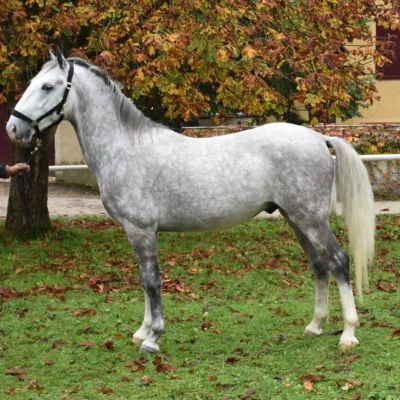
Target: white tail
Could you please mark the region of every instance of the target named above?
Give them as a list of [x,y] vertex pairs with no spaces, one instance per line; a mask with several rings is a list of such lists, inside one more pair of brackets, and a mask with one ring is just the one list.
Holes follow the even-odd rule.
[[327,142],[334,148],[336,155],[336,178],[338,197],[342,204],[343,213],[345,224],[348,230],[350,251],[353,257],[355,266],[355,279],[357,292],[360,304],[363,304],[363,287],[366,292],[369,290],[367,266],[373,261],[374,251],[375,215],[373,194],[367,172],[359,156],[353,148],[342,139],[331,137],[326,137]]

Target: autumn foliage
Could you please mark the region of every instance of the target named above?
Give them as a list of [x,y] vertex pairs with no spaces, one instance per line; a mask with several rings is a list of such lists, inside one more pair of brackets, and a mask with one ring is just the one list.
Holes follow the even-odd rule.
[[392,42],[383,37],[378,44],[369,27],[372,21],[394,30],[399,27],[399,3],[388,0],[334,0],[318,1],[298,0],[288,1],[274,0],[252,1],[173,0],[169,1],[145,0],[138,1],[122,0],[97,1],[77,0],[68,2],[59,0],[3,0],[0,5],[0,102],[13,103],[21,94],[29,78],[35,74],[43,61],[47,44],[58,44],[68,55],[88,58],[123,83],[127,95],[134,98],[139,107],[158,120],[187,121],[206,113],[222,118],[242,112],[261,122],[272,116],[277,119],[298,122],[297,110],[300,105],[321,121],[354,116],[362,103],[372,103],[377,97],[372,59],[379,66],[385,65],[392,55]]

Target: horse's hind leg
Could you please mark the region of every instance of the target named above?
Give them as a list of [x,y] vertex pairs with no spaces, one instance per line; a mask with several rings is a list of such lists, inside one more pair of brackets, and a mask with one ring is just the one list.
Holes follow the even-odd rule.
[[157,232],[138,229],[130,227],[128,230],[125,226],[127,234],[139,262],[141,282],[145,293],[145,309],[144,320],[141,327],[133,336],[133,343],[141,343],[141,352],[156,352],[160,350],[157,342],[164,329],[165,324],[163,313],[161,295],[161,281],[158,268],[157,251]]
[[311,217],[300,223],[298,220],[294,223],[294,218],[290,217],[284,212],[281,213],[283,214],[295,231],[300,243],[306,252],[315,273],[316,279],[316,293],[314,317],[310,324],[306,327],[305,334],[322,334],[321,326],[328,316],[328,280],[329,272],[332,273],[338,285],[343,310],[344,322],[344,329],[339,344],[339,348],[343,350],[357,345],[358,341],[355,336],[355,329],[358,325],[358,318],[355,306],[349,275],[349,259],[348,257],[332,233],[327,216],[324,220],[315,217]]
[[328,306],[328,290],[329,270],[325,267],[310,241],[304,233],[292,221],[284,211],[280,210],[281,213],[285,218],[293,229],[299,242],[306,254],[316,277],[315,296],[315,301],[314,316],[312,321],[305,329],[305,335],[311,336],[316,335],[318,336],[322,334],[322,325],[326,322],[329,313]]

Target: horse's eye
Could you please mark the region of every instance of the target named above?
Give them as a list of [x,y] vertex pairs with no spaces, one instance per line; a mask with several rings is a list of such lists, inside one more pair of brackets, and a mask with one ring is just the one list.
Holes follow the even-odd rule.
[[44,84],[42,87],[42,90],[48,91],[54,88],[52,86],[48,84]]

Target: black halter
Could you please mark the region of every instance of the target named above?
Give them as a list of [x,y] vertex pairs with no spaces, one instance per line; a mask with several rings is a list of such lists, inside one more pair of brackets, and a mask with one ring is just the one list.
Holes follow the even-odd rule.
[[[59,104],[58,104],[47,112],[35,120],[33,120],[15,109],[11,110],[11,115],[26,121],[34,128],[37,136],[41,139],[46,132],[52,127],[59,124],[63,119],[65,115],[65,109],[67,102],[67,98],[71,88],[72,87],[71,82],[73,77],[74,69],[73,63],[68,61],[69,67],[66,86],[63,96]],[[39,122],[55,112],[60,116],[59,119],[41,131],[38,126]]]

